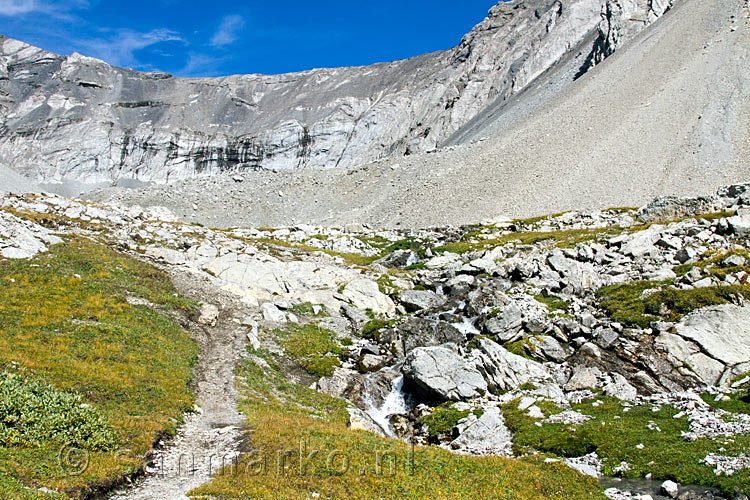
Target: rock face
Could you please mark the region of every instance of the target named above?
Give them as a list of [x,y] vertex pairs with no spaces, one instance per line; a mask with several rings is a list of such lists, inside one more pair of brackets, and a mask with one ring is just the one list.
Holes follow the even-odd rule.
[[707,362],[712,360],[722,365],[730,367],[750,362],[750,308],[728,304],[708,308],[697,311],[687,316],[680,324],[676,325],[676,330],[678,335],[695,343],[707,354]]
[[484,395],[487,391],[487,384],[479,371],[468,363],[454,351],[446,347],[437,346],[414,349],[407,357],[402,370],[406,379],[428,394],[443,400],[451,400],[458,401]]
[[180,79],[164,73],[143,73],[116,68],[98,60],[76,54],[64,57],[0,36],[0,162],[44,182],[78,181],[88,184],[135,181],[166,182],[236,170],[347,167],[395,155],[428,151],[442,144],[490,103],[507,100],[571,51],[593,52],[604,46],[603,58],[620,42],[623,30],[637,30],[657,14],[654,1],[643,6],[637,1],[620,10],[604,7],[610,27],[597,46],[593,46],[603,7],[601,0],[522,0],[511,3],[499,2],[456,48],[399,61],[364,67],[314,70],[286,75],[247,75],[208,79]]
[[477,343],[478,349],[473,352],[477,368],[485,377],[491,390],[498,391],[511,390],[533,380],[547,380],[551,378],[547,369],[539,363],[511,353],[496,343],[488,339],[478,338]]

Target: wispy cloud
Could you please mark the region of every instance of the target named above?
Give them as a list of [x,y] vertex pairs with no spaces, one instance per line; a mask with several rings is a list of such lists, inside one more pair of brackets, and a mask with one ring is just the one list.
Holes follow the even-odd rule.
[[201,77],[216,76],[220,73],[219,69],[220,65],[228,60],[229,56],[217,57],[201,53],[194,53],[192,52],[188,54],[188,59],[186,65],[176,73],[181,76],[190,77]]
[[214,47],[222,47],[234,43],[238,38],[239,34],[246,24],[241,15],[230,15],[225,17],[224,17],[217,31],[210,40],[210,45]]
[[64,2],[59,2],[47,0],[0,0],[0,16],[5,16],[9,17],[20,16],[31,13],[43,13],[51,15],[55,17],[62,16],[64,13],[73,9],[79,9],[89,7],[88,0],[75,0]]
[[82,40],[81,44],[87,48],[90,54],[116,66],[136,68],[143,68],[134,54],[138,51],[165,42],[176,42],[185,43],[184,39],[176,32],[171,30],[162,28],[143,33],[127,29],[118,30],[114,35],[108,38],[100,38],[88,40]]

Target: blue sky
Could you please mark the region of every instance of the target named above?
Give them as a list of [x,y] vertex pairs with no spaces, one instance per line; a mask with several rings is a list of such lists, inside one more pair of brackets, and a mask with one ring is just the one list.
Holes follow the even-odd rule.
[[358,2],[310,1],[265,1],[231,2],[227,1],[131,0],[0,0],[0,33],[60,54],[76,52],[102,59],[114,65],[142,70],[161,70],[180,76],[213,76],[243,73],[282,73],[313,68],[367,64],[398,59],[451,47],[459,43],[462,36],[483,19],[495,0],[431,1],[398,1],[386,0]]

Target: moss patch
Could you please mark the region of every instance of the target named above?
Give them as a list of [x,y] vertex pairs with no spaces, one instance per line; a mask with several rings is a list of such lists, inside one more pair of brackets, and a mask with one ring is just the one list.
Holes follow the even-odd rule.
[[341,365],[338,357],[342,351],[341,347],[336,343],[334,332],[313,324],[300,325],[289,324],[283,329],[273,330],[280,340],[282,346],[297,363],[310,374],[320,377],[330,376],[334,368]]
[[[573,409],[594,418],[590,421],[577,425],[543,423],[541,427],[536,424],[540,421],[527,416],[517,409],[519,399],[502,406],[508,428],[513,432],[516,451],[525,452],[535,450],[561,457],[576,457],[595,451],[603,461],[603,472],[608,475],[620,475],[624,477],[642,477],[650,473],[656,481],[670,479],[683,484],[696,484],[718,488],[727,493],[731,493],[735,486],[745,493],[750,492],[750,470],[738,471],[734,476],[716,476],[711,467],[700,463],[711,452],[727,455],[735,455],[747,450],[750,445],[750,435],[737,435],[732,438],[702,439],[690,442],[681,437],[681,432],[689,430],[686,418],[675,419],[676,409],[666,406],[661,407],[655,412],[651,406],[633,406],[628,411],[620,400],[605,397],[600,399],[600,403],[597,407],[590,402],[573,405]],[[624,461],[631,469],[619,473],[614,470]],[[750,411],[750,403],[744,406],[745,412]]]

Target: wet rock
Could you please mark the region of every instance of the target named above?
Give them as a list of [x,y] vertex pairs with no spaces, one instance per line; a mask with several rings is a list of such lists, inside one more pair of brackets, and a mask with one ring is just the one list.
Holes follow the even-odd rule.
[[448,343],[459,345],[465,343],[465,336],[450,323],[417,317],[410,317],[395,326],[391,331],[380,336],[383,342],[390,343],[395,347],[397,352],[403,356],[409,353],[414,349],[418,347],[436,346]]
[[357,431],[366,431],[381,437],[387,437],[387,434],[383,428],[379,425],[365,412],[355,407],[348,407],[349,419],[348,426],[350,430]]
[[358,366],[360,370],[366,373],[373,372],[377,371],[385,366],[388,362],[388,358],[384,356],[375,355],[371,354],[364,354],[358,362]]

